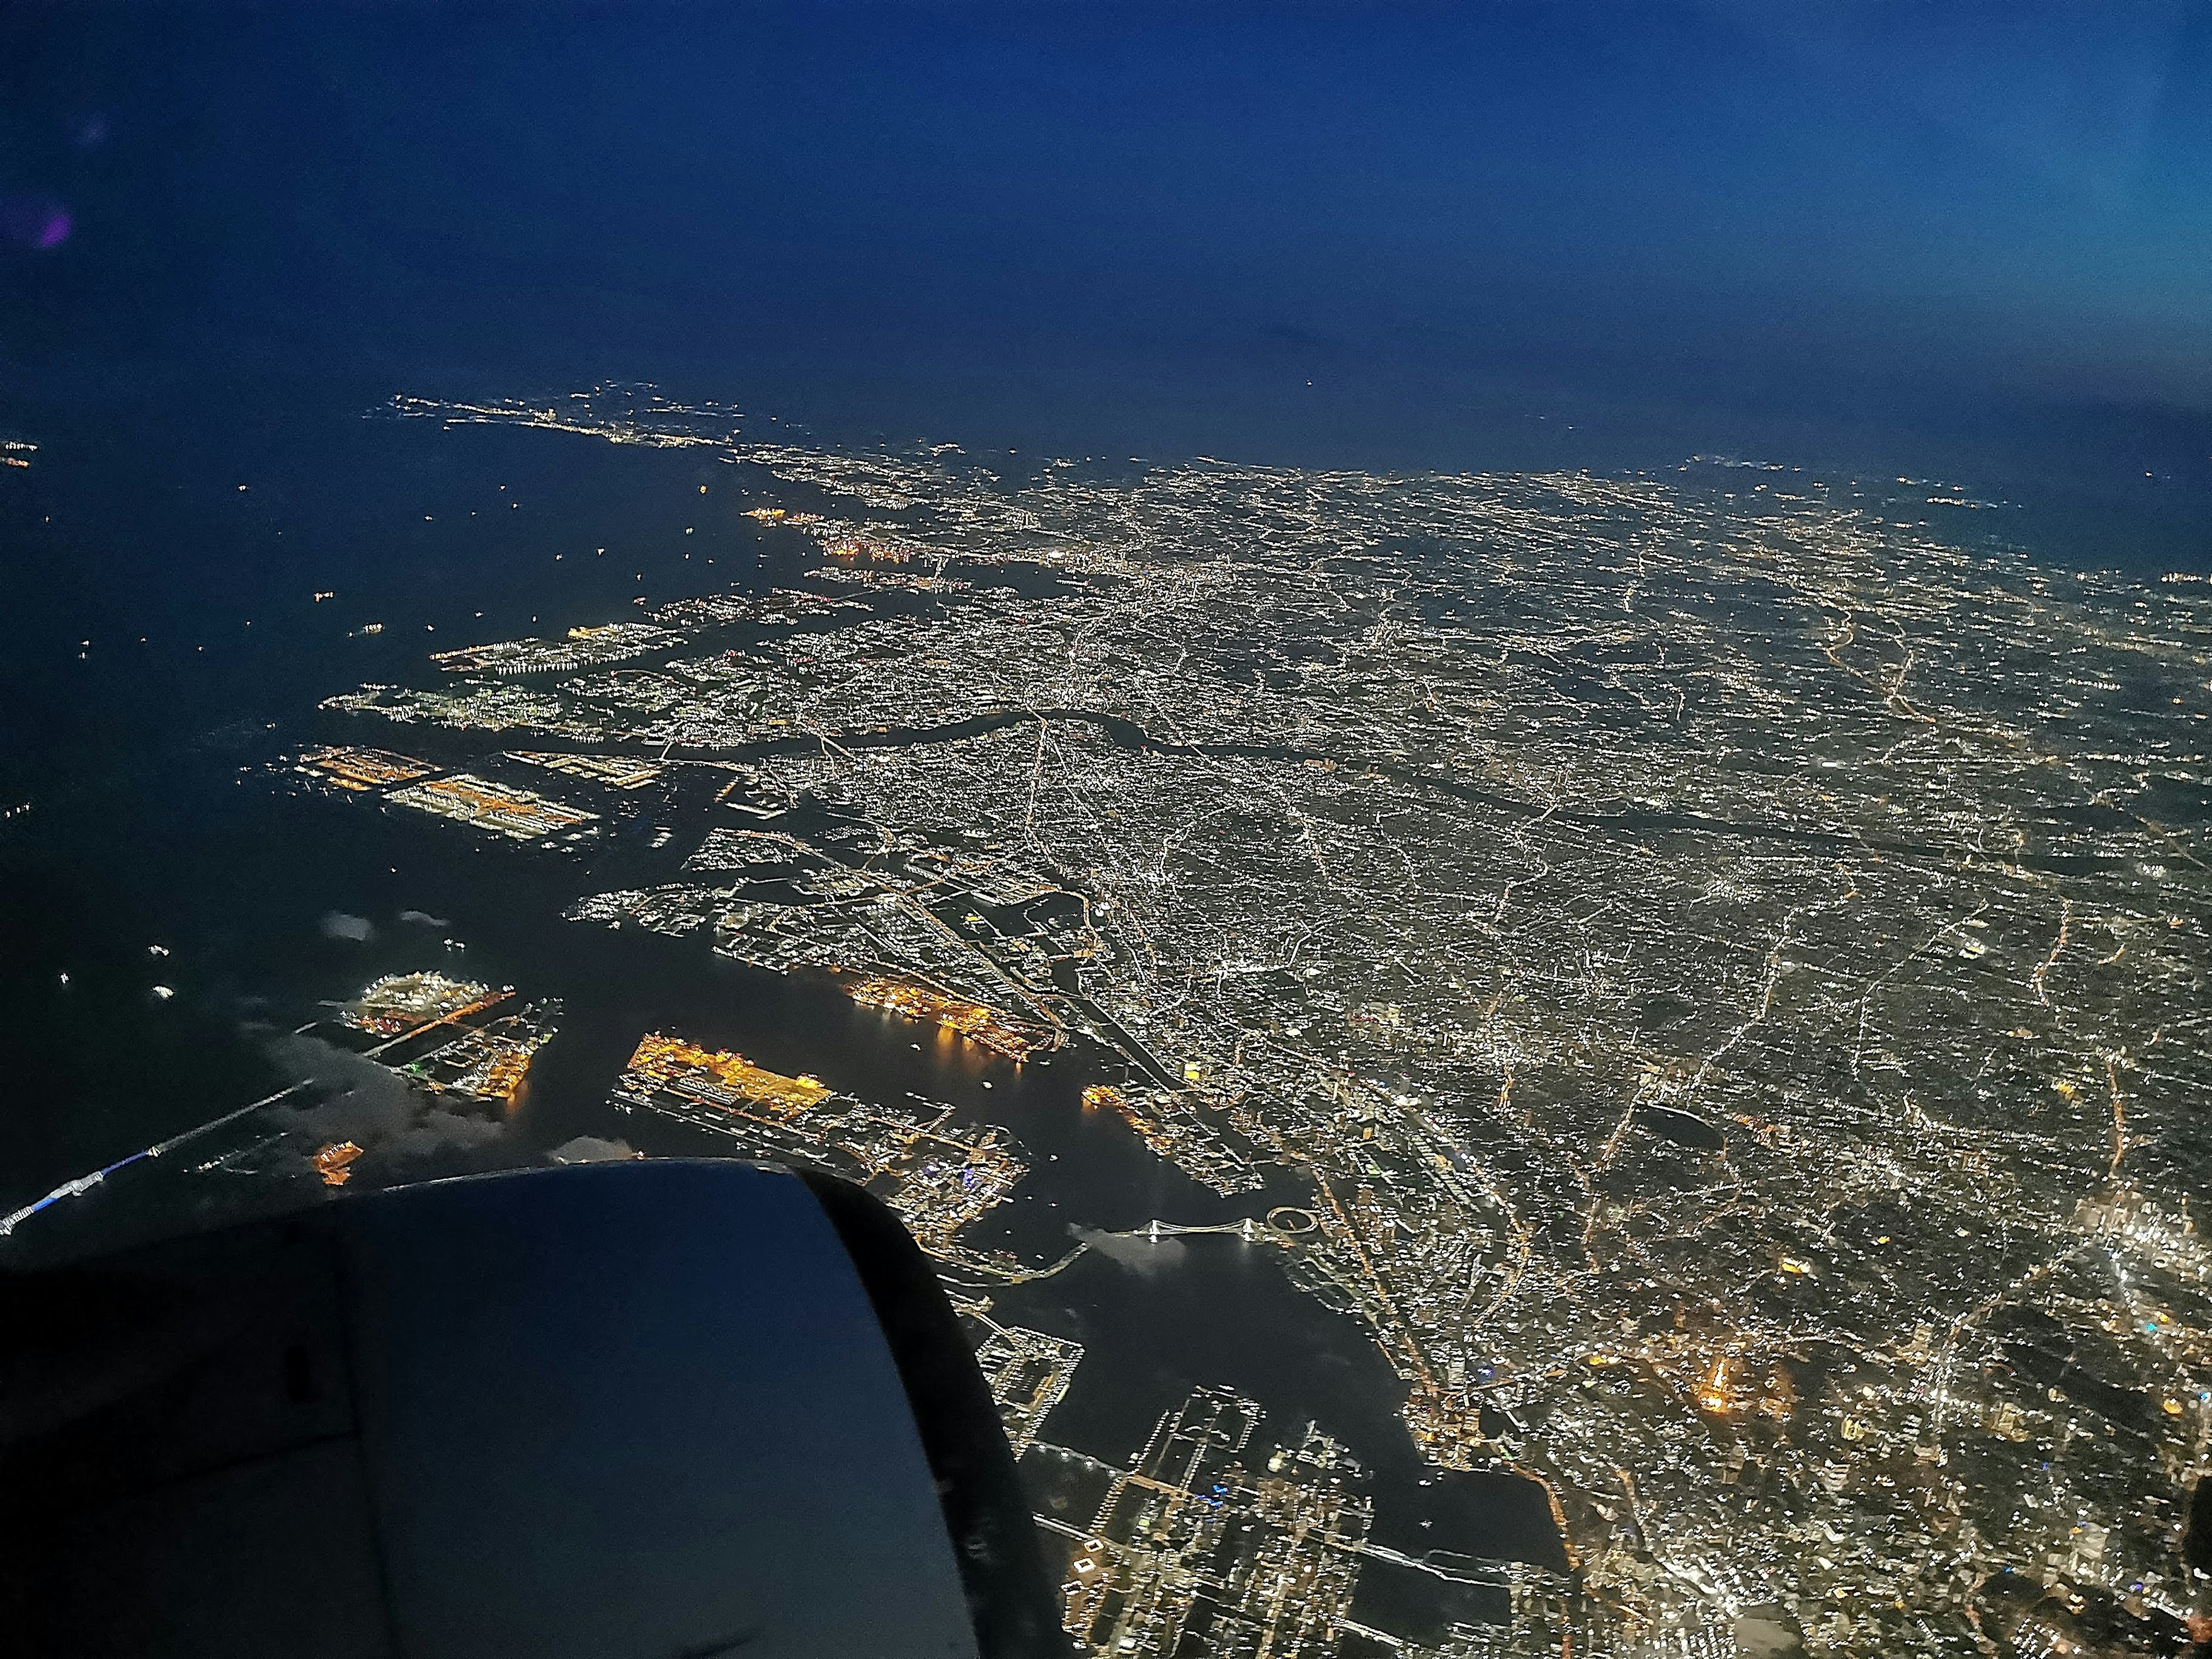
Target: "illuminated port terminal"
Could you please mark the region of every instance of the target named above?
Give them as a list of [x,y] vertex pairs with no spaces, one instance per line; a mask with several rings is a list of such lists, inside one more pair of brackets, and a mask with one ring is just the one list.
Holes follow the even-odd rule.
[[884,978],[870,978],[848,987],[848,994],[857,1005],[880,1008],[913,1020],[934,1023],[1017,1063],[1059,1045],[1059,1033],[1011,1019],[992,1007],[954,998],[921,985]]
[[[334,1007],[329,1021],[300,1028],[296,1034],[354,1054],[394,1077],[405,1087],[378,1095],[374,1115],[355,1113],[342,1139],[323,1139],[335,1127],[312,1117],[258,1121],[258,1138],[217,1150],[192,1172],[313,1176],[326,1189],[344,1187],[363,1175],[364,1161],[396,1151],[402,1168],[423,1154],[427,1111],[487,1117],[513,1111],[526,1088],[532,1057],[557,1031],[559,1001],[524,1002],[507,988],[427,971],[384,975],[366,986],[353,1000]],[[219,1121],[227,1124],[306,1090],[324,1099],[358,1090],[358,1079],[343,1071],[317,1075]],[[160,1158],[172,1142],[140,1156]]]
[[949,1125],[950,1108],[939,1108],[931,1118],[838,1094],[811,1076],[787,1076],[756,1065],[740,1054],[703,1048],[657,1032],[642,1038],[613,1095],[619,1108],[646,1109],[739,1141],[750,1152],[821,1168],[865,1185],[901,1215],[924,1249],[933,1255],[987,1266],[954,1243],[953,1234],[1010,1194],[1027,1167],[1011,1142],[994,1128],[971,1129]]
[[702,1049],[673,1037],[650,1033],[640,1041],[629,1063],[630,1079],[645,1079],[744,1114],[764,1110],[776,1117],[787,1119],[828,1099],[831,1091],[811,1076],[787,1076],[757,1066],[737,1054]]
[[1124,1120],[1157,1155],[1176,1163],[1194,1178],[1223,1195],[1261,1189],[1265,1181],[1249,1160],[1237,1152],[1201,1116],[1198,1096],[1189,1091],[1130,1090],[1109,1085],[1093,1085],[1084,1089],[1080,1103],[1088,1110],[1112,1110]]
[[975,1342],[976,1361],[988,1383],[1017,1457],[1036,1441],[1046,1417],[1065,1395],[1085,1350],[1081,1343],[1017,1326],[1004,1325],[990,1316],[991,1301],[954,1294],[951,1299]]
[[556,802],[528,791],[463,773],[391,791],[386,799],[514,840],[537,840],[594,822],[598,814]]
[[448,1022],[501,1001],[511,993],[494,990],[483,983],[453,979],[432,970],[411,974],[386,975],[372,982],[356,1001],[339,1011],[338,1018],[343,1024],[379,1037],[395,1038],[436,1024]]
[[836,558],[902,564],[912,562],[915,556],[913,549],[888,544],[878,540],[853,534],[842,534],[830,537],[823,542],[823,551],[826,556]]
[[513,1108],[518,1103],[533,1055],[556,1031],[546,1020],[559,1009],[556,1002],[542,1006],[529,1006],[479,1026],[465,1027],[450,1041],[407,1062],[405,1074],[438,1092]]
[[303,752],[297,769],[346,791],[361,792],[406,782],[428,775],[437,769],[426,763],[375,747],[315,747]]
[[338,1013],[338,1026],[375,1041],[365,1052],[410,1080],[440,1094],[513,1107],[524,1085],[532,1057],[556,1032],[557,1001],[511,1006],[514,992],[428,971],[381,977]]
[[618,790],[634,790],[647,787],[660,776],[663,768],[657,763],[622,757],[539,751],[509,751],[507,758],[550,770],[592,781]]
[[972,584],[953,578],[912,574],[868,568],[825,567],[809,573],[814,579],[830,582],[897,591],[931,593],[954,593],[968,591]]
[[508,676],[550,672],[568,672],[635,656],[676,641],[669,631],[641,623],[620,622],[569,629],[565,639],[553,641],[532,638],[465,647],[433,654],[431,659],[447,672],[484,672]]

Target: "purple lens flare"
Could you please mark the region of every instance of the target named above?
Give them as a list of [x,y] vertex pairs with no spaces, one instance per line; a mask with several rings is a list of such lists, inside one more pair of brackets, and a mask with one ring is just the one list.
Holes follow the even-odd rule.
[[12,246],[34,252],[47,252],[60,246],[73,234],[73,219],[65,208],[50,198],[25,196],[0,196],[0,240]]

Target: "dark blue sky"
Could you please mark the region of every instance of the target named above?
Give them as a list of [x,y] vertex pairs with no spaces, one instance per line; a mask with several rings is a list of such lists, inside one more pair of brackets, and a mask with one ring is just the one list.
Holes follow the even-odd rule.
[[639,376],[853,430],[1480,465],[1499,422],[1547,417],[1698,448],[1891,444],[1901,465],[1923,437],[1955,465],[1985,455],[2127,477],[2208,467],[2212,353],[2212,15],[2197,4],[1708,4],[1224,7],[1113,5],[717,7],[596,13],[543,6],[21,10],[9,15],[3,185],[25,224],[53,203],[74,216],[66,243],[10,252],[0,284],[0,340],[19,386],[107,396],[168,374],[354,368],[394,383],[479,391]]

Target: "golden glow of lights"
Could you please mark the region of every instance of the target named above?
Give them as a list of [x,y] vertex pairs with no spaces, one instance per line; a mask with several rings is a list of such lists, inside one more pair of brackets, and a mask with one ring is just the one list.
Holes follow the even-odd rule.
[[989,1006],[953,998],[922,986],[891,979],[871,978],[848,988],[848,994],[857,1005],[880,1008],[910,1019],[932,1022],[1018,1063],[1040,1049],[1054,1046],[1052,1033],[1009,1018]]
[[663,769],[659,763],[627,757],[570,754],[559,752],[510,750],[507,757],[535,766],[598,781],[615,789],[633,790],[648,786],[659,776]]
[[1726,1413],[1732,1405],[1730,1385],[1732,1362],[1727,1355],[1717,1358],[1712,1370],[1698,1395],[1698,1404],[1700,1409],[1713,1413]]
[[830,1095],[830,1088],[811,1075],[787,1076],[757,1066],[737,1054],[704,1049],[660,1034],[647,1034],[641,1041],[630,1060],[630,1069],[666,1083],[681,1083],[703,1072],[731,1093],[751,1103],[773,1108],[788,1115],[816,1105]]
[[597,814],[556,802],[532,793],[464,773],[397,789],[387,799],[515,839],[533,839],[595,820]]
[[915,556],[911,550],[886,544],[860,537],[842,537],[824,542],[823,550],[826,556],[842,560],[865,560],[873,562],[899,564],[909,563]]
[[487,1069],[480,1091],[485,1097],[512,1104],[520,1091],[530,1066],[532,1054],[531,1051],[510,1051],[495,1060]]
[[301,757],[300,769],[318,775],[339,788],[358,792],[426,776],[436,769],[407,756],[367,747],[317,747],[305,750]]
[[339,1013],[343,1024],[387,1038],[421,1027],[455,1021],[505,1000],[507,994],[478,982],[451,979],[433,970],[413,974],[386,975],[371,983],[355,1004]]

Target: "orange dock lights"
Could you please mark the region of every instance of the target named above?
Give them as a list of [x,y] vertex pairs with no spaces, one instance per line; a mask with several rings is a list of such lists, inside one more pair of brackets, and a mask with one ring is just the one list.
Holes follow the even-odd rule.
[[696,1081],[702,1073],[729,1093],[752,1104],[769,1106],[792,1115],[822,1103],[832,1091],[811,1075],[787,1076],[757,1066],[737,1054],[702,1049],[678,1039],[655,1033],[643,1036],[631,1059],[630,1069],[663,1082],[677,1084]]
[[321,747],[307,750],[301,755],[298,769],[317,775],[335,787],[350,792],[363,792],[426,776],[436,769],[428,764],[404,755],[368,747]]
[[556,802],[532,793],[464,773],[393,790],[386,798],[393,802],[514,839],[536,839],[595,821],[598,814]]
[[857,1005],[880,1008],[910,1019],[933,1023],[1019,1064],[1039,1050],[1056,1046],[1056,1035],[1042,1028],[1012,1020],[989,1006],[951,997],[926,987],[895,980],[874,978],[848,987],[848,994]]

